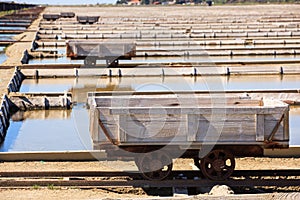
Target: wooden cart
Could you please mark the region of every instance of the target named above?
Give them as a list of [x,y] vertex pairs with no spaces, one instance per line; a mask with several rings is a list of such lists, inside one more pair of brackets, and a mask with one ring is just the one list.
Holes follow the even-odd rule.
[[134,43],[120,43],[104,42],[100,43],[91,41],[92,42],[80,41],[67,41],[66,46],[67,57],[69,57],[72,59],[84,59],[84,65],[96,65],[96,60],[102,59],[106,60],[107,67],[118,67],[118,59],[129,59],[136,55],[136,48]]
[[283,102],[274,100],[270,101],[264,100],[243,99],[222,94],[207,96],[186,93],[180,94],[141,93],[120,92],[116,93],[90,93],[88,100],[90,108],[90,132],[95,146],[106,150],[109,156],[120,156],[135,157],[136,164],[146,179],[162,179],[168,176],[172,168],[172,159],[180,157],[189,158],[194,158],[195,163],[201,170],[204,176],[214,180],[220,180],[228,178],[233,172],[235,165],[234,156],[263,156],[263,148],[288,148],[289,140],[289,106]]

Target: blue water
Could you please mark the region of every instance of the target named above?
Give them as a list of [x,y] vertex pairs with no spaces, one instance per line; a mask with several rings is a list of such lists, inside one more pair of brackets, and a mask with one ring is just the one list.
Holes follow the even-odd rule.
[[202,77],[163,77],[165,78],[157,77],[127,77],[107,79],[106,78],[92,77],[87,78],[79,77],[78,79],[70,78],[43,79],[39,79],[37,84],[34,79],[25,79],[22,84],[19,92],[62,92],[67,91],[73,88],[81,88],[90,87],[92,91],[97,88],[101,90],[107,88],[107,86],[115,86],[121,88],[128,88],[128,90],[143,91],[163,91],[167,89],[172,91],[191,90],[207,91],[210,90],[252,90],[267,89],[271,90],[280,89],[300,89],[300,77],[297,75],[288,75],[284,76],[276,75],[269,75],[262,78],[259,76],[232,76],[228,77],[224,76]]
[[[144,64],[167,63],[187,63],[191,62],[196,63],[207,62],[212,64],[215,62],[226,62],[230,61],[239,62],[244,62],[249,61],[249,56],[232,56],[234,57],[226,56],[219,57],[207,56],[194,56],[186,57],[182,56],[174,57],[169,57],[165,56],[163,57],[138,57],[131,60],[120,60],[119,63],[122,64],[131,64],[133,65],[142,63]],[[51,58],[37,59],[33,59],[29,60],[29,64],[45,64],[49,63],[66,64],[74,63],[79,64],[83,64],[83,60],[72,60],[66,57],[61,57],[59,58]],[[265,63],[275,61],[293,61],[293,62],[298,60],[300,63],[300,57],[292,55],[293,56],[279,55],[277,56],[251,56],[251,61],[264,61]],[[105,64],[105,60],[97,60],[97,64]]]
[[6,21],[7,22],[0,22],[0,26],[3,25],[10,25],[12,27],[17,27],[14,25],[21,25],[25,27],[31,24],[29,23],[18,23]]
[[53,83],[53,85],[49,87],[49,84],[47,84],[39,83],[43,81],[40,81],[37,85],[36,83],[32,84],[28,84],[27,80],[24,80],[24,84],[23,82],[22,85],[20,89],[20,92],[24,93],[29,92],[64,92],[70,90],[72,87],[72,83],[62,84],[64,83]]
[[13,37],[17,34],[0,34],[0,41],[14,41]]
[[[67,114],[68,111],[64,111],[65,115],[61,113],[63,111],[43,111],[46,113],[38,117],[28,118],[22,121],[11,121],[4,143],[0,147],[0,152],[34,151],[60,151],[83,150],[93,150],[92,142],[89,131],[89,121],[88,112],[84,106],[81,104],[74,107],[70,115]],[[300,129],[298,125],[300,121],[300,106],[296,107],[292,107],[290,114],[290,145],[300,146]],[[51,116],[51,113],[59,113],[59,114],[54,117],[45,117],[47,116]]]
[[[73,107],[71,114],[67,114],[68,111],[64,111],[63,115],[61,111],[49,110],[51,111],[44,111],[44,114],[37,117],[28,118],[22,121],[11,121],[4,143],[0,147],[0,152],[32,151],[60,151],[83,150],[92,150],[92,143],[89,134],[89,128],[88,113],[83,104]],[[58,112],[58,116],[54,114]]]
[[26,30],[26,27],[16,27],[12,25],[13,26],[1,26],[0,24],[0,30]]
[[60,54],[66,54],[66,48],[64,47],[56,47],[58,48],[50,47],[46,47],[44,48],[40,47],[35,50],[37,51],[48,51],[52,50],[53,51],[57,51],[59,55]]
[[[35,80],[25,79],[21,87],[21,92],[63,92],[73,88],[73,99],[81,103],[73,108],[70,115],[62,114],[55,118],[44,118],[51,114],[45,114],[39,117],[31,118],[27,118],[23,121],[16,122],[12,121],[5,141],[0,151],[38,151],[89,150],[93,149],[89,131],[89,119],[85,104],[87,96],[86,91],[98,91],[105,90],[112,86],[116,88],[128,88],[128,90],[150,91],[177,90],[190,90],[199,89],[207,90],[209,85],[216,89],[222,87],[234,90],[243,89],[247,90],[256,89],[300,89],[299,75],[279,76],[272,75],[262,78],[258,76],[233,76],[228,79],[227,77],[210,77],[206,78],[200,77],[195,78],[189,77],[167,77],[147,78],[143,77],[125,78],[127,77],[109,79],[105,78],[76,78],[39,79],[38,83]],[[300,130],[299,126],[300,120],[300,107],[292,107],[290,114],[290,145],[300,145]],[[47,111],[52,113],[59,111]]]
[[3,61],[4,63],[7,58],[6,54],[4,52],[0,52],[0,65],[1,63],[2,65]]
[[290,140],[289,144],[299,146],[300,144],[300,125],[299,127],[300,121],[300,106],[292,106],[290,110],[290,116],[289,120],[290,124]]
[[83,60],[72,60],[66,57],[60,57],[58,58],[51,58],[37,59],[33,59],[29,60],[29,64],[74,64],[72,63],[77,64],[83,64]]
[[2,64],[7,58],[7,57],[4,51],[5,47],[6,46],[0,46],[0,64]]

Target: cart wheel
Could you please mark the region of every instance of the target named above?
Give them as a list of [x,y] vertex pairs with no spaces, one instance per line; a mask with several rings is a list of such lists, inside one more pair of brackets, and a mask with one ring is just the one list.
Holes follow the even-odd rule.
[[231,176],[234,170],[235,166],[235,160],[233,154],[228,151],[222,150],[213,150],[207,155],[203,158],[201,159],[200,166],[202,172],[204,176],[212,180],[224,180]]
[[171,173],[173,165],[172,163],[172,159],[167,152],[158,151],[156,152],[152,152],[143,154],[138,158],[140,159],[135,159],[136,161],[137,166],[143,177],[149,180],[162,180],[164,179]]
[[139,167],[141,166],[139,164],[140,160],[140,156],[135,156],[134,159],[134,161],[139,171],[140,171]]

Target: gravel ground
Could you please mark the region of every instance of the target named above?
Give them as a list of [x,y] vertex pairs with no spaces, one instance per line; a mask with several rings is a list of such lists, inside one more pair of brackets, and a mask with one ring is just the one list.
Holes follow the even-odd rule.
[[[118,188],[96,189],[84,190],[76,188],[55,187],[53,188],[33,188],[31,189],[17,189],[13,190],[9,189],[0,189],[1,199],[15,199],[16,196],[19,199],[38,199],[43,198],[44,200],[61,199],[149,199],[147,198],[156,199],[159,197],[148,195],[142,188]],[[100,170],[116,170],[115,166],[123,166],[122,169],[132,169],[134,162],[130,161],[109,161],[87,162],[57,162],[37,161],[35,162],[6,162],[0,163],[0,167],[1,171],[45,171],[60,170],[64,171],[81,170],[89,171]],[[299,169],[300,158],[236,158],[236,169],[240,170],[271,169]],[[232,195],[228,195],[226,198],[222,196],[223,199],[274,199],[283,198],[284,199],[296,196],[298,199],[299,193],[291,193],[291,190],[295,192],[300,191],[300,187],[293,188],[269,188],[267,192],[278,191],[282,192],[282,193],[243,195],[238,194]],[[193,161],[190,159],[176,159],[174,162],[174,170],[191,169]],[[191,196],[187,199],[217,199],[221,196],[209,195],[207,193],[195,196]],[[218,194],[224,192],[218,190]],[[236,193],[240,193],[240,191],[236,191]]]

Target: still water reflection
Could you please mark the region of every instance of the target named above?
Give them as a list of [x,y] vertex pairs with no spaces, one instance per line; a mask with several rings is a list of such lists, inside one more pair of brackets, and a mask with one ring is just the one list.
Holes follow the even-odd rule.
[[[229,78],[225,77],[207,77],[209,78],[199,77],[195,78],[191,77],[140,78],[136,77],[134,78],[126,77],[109,79],[107,78],[81,78],[75,79],[73,78],[41,79],[37,81],[29,79],[24,80],[21,88],[21,92],[57,92],[72,91],[73,95],[73,100],[79,103],[70,111],[43,111],[25,112],[23,115],[15,116],[8,131],[5,141],[1,147],[0,151],[52,151],[75,150],[92,150],[92,142],[89,133],[89,121],[88,112],[85,106],[87,96],[87,92],[94,91],[130,90],[134,91],[181,90],[206,90],[223,88],[226,90],[241,90],[264,89],[300,89],[300,84],[299,77],[295,75],[283,76],[277,76],[273,75],[262,78],[258,76],[234,76]],[[299,125],[300,119],[300,107],[291,107],[290,118],[290,145],[300,145],[300,129]]]
[[13,117],[4,142],[0,148],[0,152],[29,151],[57,151],[80,150],[92,150],[92,144],[88,128],[89,124],[88,113],[83,104],[79,104],[72,109],[72,111],[60,111],[56,110],[40,111],[33,111],[22,113],[24,114],[19,113]]

